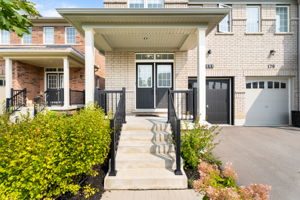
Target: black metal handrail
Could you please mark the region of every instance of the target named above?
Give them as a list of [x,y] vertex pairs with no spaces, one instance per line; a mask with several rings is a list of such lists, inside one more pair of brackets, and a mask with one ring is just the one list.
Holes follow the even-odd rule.
[[63,106],[64,104],[64,89],[62,88],[58,89],[48,89],[44,92],[45,96],[45,100],[48,107],[49,105],[49,107],[54,105],[59,106]]
[[6,98],[6,110],[8,113],[12,113],[16,111],[23,106],[26,106],[26,96],[27,92],[26,88],[25,88],[21,90],[17,90],[11,89],[11,96],[10,98]]
[[169,90],[168,95],[168,123],[170,123],[174,142],[175,146],[176,162],[176,167],[175,172],[174,170],[175,175],[182,175],[181,166],[181,149],[180,151],[181,144],[181,140],[180,136],[181,132],[181,121],[177,116],[174,104],[173,96],[171,90]]
[[[169,90],[169,93],[172,97],[173,102],[175,111],[178,118],[184,120],[191,120],[195,121],[197,117],[197,90],[198,89],[194,88],[190,90]],[[169,108],[168,110],[168,121],[169,119]]]
[[85,90],[74,90],[70,89],[70,105],[80,105],[85,104]]
[[[109,176],[116,176],[117,173],[116,168],[116,164],[115,160],[120,136],[123,124],[124,123],[126,123],[126,110],[125,106],[126,102],[126,92],[125,88],[122,88],[121,93],[119,92],[121,91],[114,91],[115,93],[120,93],[120,98],[119,99],[117,103],[116,111],[115,112],[112,119],[110,119],[110,126],[112,131],[111,140],[110,159],[110,169]],[[110,94],[114,92],[112,91],[105,91],[104,89],[103,93]]]

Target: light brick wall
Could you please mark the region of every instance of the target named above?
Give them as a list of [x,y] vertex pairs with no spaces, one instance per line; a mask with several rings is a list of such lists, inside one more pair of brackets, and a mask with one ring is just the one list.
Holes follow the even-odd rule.
[[[212,49],[212,54],[207,56],[207,64],[214,64],[214,69],[207,69],[207,77],[230,77],[234,82],[233,94],[234,96],[234,117],[236,124],[242,124],[245,118],[245,83],[247,77],[270,77],[274,76],[290,78],[293,84],[292,99],[292,109],[296,109],[298,105],[297,62],[297,24],[298,20],[297,15],[297,5],[293,3],[290,7],[290,33],[286,34],[275,34],[276,14],[276,5],[267,4],[261,5],[261,34],[256,35],[252,34],[246,35],[246,4],[234,4],[232,10],[232,21],[233,33],[229,34],[219,34],[216,27],[207,37],[207,50]],[[106,57],[106,88],[113,89],[119,89],[124,86],[130,90],[130,99],[127,103],[128,111],[135,109],[135,65],[133,52],[107,52]],[[175,78],[175,89],[187,89],[188,85],[188,77],[197,76],[196,63],[196,49],[185,52],[175,52],[174,74]],[[187,7],[185,1],[171,1],[165,1],[165,7]],[[114,4],[110,4],[110,0],[105,0],[105,7],[121,6],[116,0]],[[218,7],[217,3],[216,4],[203,5],[203,7]],[[268,64],[275,64],[275,69],[268,69]],[[276,52],[274,56],[268,55],[273,48]]]

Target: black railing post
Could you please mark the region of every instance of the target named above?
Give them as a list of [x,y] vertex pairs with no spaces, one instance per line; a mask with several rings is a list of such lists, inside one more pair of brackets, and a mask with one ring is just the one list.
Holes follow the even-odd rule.
[[182,175],[181,168],[181,148],[180,150],[181,143],[180,132],[180,128],[181,120],[177,120],[176,123],[175,132],[176,148],[176,169],[174,173],[176,174],[174,175]]
[[115,133],[115,129],[116,127],[114,125],[114,119],[111,119],[110,122],[110,127],[112,131],[111,140],[112,138],[111,144],[110,155],[111,153],[110,165],[110,169],[109,176],[116,176],[117,170],[116,172],[115,161],[115,136],[116,138]]
[[28,89],[24,88],[24,94],[23,99],[24,97],[23,101],[24,99],[24,105],[22,106],[26,106],[27,104],[27,98],[26,100],[27,96],[27,90]]
[[126,123],[126,88],[124,87],[122,88],[123,98],[123,123]]
[[169,121],[167,121],[169,124],[170,120],[170,116],[171,102],[170,103],[171,99],[171,96],[170,98],[171,92],[170,88],[168,91],[168,116],[167,120]]
[[197,119],[197,88],[193,88],[193,121],[194,123]]
[[6,98],[6,111],[8,114],[10,107],[10,98]]

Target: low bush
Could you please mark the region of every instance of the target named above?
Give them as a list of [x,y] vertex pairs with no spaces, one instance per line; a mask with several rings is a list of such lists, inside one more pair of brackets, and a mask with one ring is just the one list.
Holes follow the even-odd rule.
[[217,144],[215,141],[215,137],[216,137],[218,133],[217,126],[208,127],[204,125],[202,125],[198,122],[196,122],[193,128],[189,128],[187,123],[185,123],[185,127],[181,132],[181,148],[182,156],[184,163],[184,167],[187,169],[195,169],[196,171],[200,159],[206,161],[210,163],[215,163],[221,166],[221,162],[216,159],[212,154],[212,150],[214,149]]
[[[91,167],[103,163],[107,157],[109,151],[110,141],[110,132],[109,123],[102,111],[91,106],[78,112],[71,116],[49,112],[39,114],[32,120],[28,119],[22,120],[13,125],[4,117],[0,119],[0,200],[6,200],[29,199],[53,199],[67,192],[76,193],[81,187],[73,180],[81,174],[92,175],[96,175],[96,172]],[[88,193],[93,193],[89,187]]]
[[224,170],[219,170],[218,166],[204,162],[201,162],[198,167],[201,179],[194,181],[194,189],[199,192],[206,196],[202,199],[207,200],[264,200],[268,200],[271,187],[266,185],[253,184],[248,187],[240,186],[239,188],[236,184],[237,176],[236,172],[232,169],[232,165],[228,163]]

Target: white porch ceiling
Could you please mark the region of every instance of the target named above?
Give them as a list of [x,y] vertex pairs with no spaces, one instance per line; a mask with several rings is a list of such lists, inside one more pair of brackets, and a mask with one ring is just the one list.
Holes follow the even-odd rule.
[[60,14],[75,27],[83,36],[85,28],[92,28],[95,32],[94,40],[96,48],[103,52],[108,51],[170,51],[183,51],[195,48],[197,39],[196,34],[197,28],[206,28],[207,35],[228,13],[230,9],[222,8],[183,8],[139,9],[103,9],[99,8],[95,9],[71,8],[57,9]]

